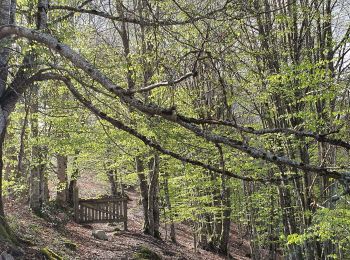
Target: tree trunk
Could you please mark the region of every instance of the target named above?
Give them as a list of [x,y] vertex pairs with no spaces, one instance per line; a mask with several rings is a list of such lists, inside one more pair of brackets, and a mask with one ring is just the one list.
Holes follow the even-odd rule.
[[160,238],[159,229],[159,200],[158,196],[159,192],[159,155],[157,152],[152,161],[153,166],[151,167],[150,168],[149,183],[148,192],[148,207],[149,229],[149,234],[154,237]]
[[141,157],[136,157],[136,170],[138,175],[140,190],[141,199],[143,208],[144,220],[143,231],[145,234],[149,234],[149,224],[148,205],[148,191],[147,182],[146,178],[144,174],[144,166],[143,161],[139,158]]
[[[35,144],[32,148],[32,164],[30,176],[30,206],[33,211],[39,213],[44,203],[48,202],[48,194],[47,181],[46,177],[43,172],[44,168],[43,161],[43,152],[39,144]],[[32,138],[38,140],[39,134],[39,124],[37,116],[39,106],[38,101],[38,86],[33,86],[33,94],[34,96],[32,100],[32,118],[31,122]]]
[[230,236],[231,218],[231,198],[230,200],[231,193],[229,185],[227,182],[227,177],[223,176],[222,177],[222,205],[224,208],[222,215],[223,215],[222,228],[222,232],[220,238],[220,250],[223,254],[227,254],[228,252],[228,245]]
[[168,176],[165,176],[164,186],[165,200],[166,205],[169,211],[170,219],[170,237],[172,242],[176,243],[176,236],[175,227],[173,219],[171,203],[170,198],[168,182]]
[[[8,140],[8,143],[4,146],[6,147],[5,150],[4,154],[6,154],[6,160],[7,158],[5,165],[6,165],[4,171],[4,179],[8,181],[15,177],[14,172],[15,174],[15,163],[13,163],[17,160],[16,151],[16,146],[15,148],[14,144],[11,144],[11,140],[13,140],[15,136],[14,137],[14,133],[7,131],[6,130],[5,140]],[[9,121],[7,124],[9,125]]]
[[[224,207],[224,209],[222,215],[222,224],[220,240],[219,249],[223,254],[227,254],[228,252],[228,245],[230,236],[231,218],[231,192],[228,180],[228,177],[222,175],[221,178],[221,184],[222,194],[221,199],[222,207]],[[222,149],[219,145],[217,146],[220,156],[220,166],[224,171],[225,167],[225,161],[224,154]]]
[[56,200],[57,204],[61,206],[65,206],[67,204],[68,200],[68,185],[67,170],[67,166],[68,160],[67,156],[58,154],[56,158],[57,158],[57,176],[59,181],[57,189],[57,195]]
[[107,174],[111,189],[111,193],[113,196],[117,196],[118,194],[118,192],[116,180],[116,175],[115,170],[111,169],[110,169],[108,171],[107,169]]
[[[1,124],[0,127],[0,133],[1,131],[0,138],[0,242],[2,241],[6,241],[14,243],[17,243],[16,238],[12,233],[7,223],[5,216],[2,197],[3,191],[2,187],[3,187],[2,183],[3,179],[3,145],[5,137],[5,131],[6,127],[1,127]],[[3,115],[1,112],[0,114],[1,118]]]
[[79,153],[78,149],[77,151],[76,149],[75,154],[73,161],[73,171],[70,179],[68,191],[68,202],[69,206],[73,207],[74,205],[74,191],[77,185],[77,181],[79,174],[79,169],[77,163],[77,157]]
[[25,141],[27,137],[26,130],[28,125],[29,107],[27,99],[25,97],[25,116],[22,125],[20,136],[20,146],[18,154],[17,161],[16,178],[19,180],[25,177],[25,172],[23,160],[25,156]]
[[[10,44],[10,39],[3,39],[1,40],[0,41],[0,97],[3,95],[6,89],[7,78],[8,74],[7,64],[9,59],[9,48],[5,48]],[[11,0],[1,0],[0,3],[0,26],[10,24],[10,16]]]

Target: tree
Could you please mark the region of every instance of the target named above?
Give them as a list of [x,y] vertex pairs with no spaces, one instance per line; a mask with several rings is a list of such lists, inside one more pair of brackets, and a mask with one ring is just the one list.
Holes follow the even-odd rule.
[[[29,51],[11,80],[6,75],[11,70],[7,67],[3,71],[4,82],[9,84],[0,100],[2,119],[0,126],[3,134],[10,113],[14,108],[19,96],[28,85],[45,84],[50,81],[59,82],[67,87],[73,96],[93,114],[124,133],[127,138],[137,138],[155,152],[148,185],[144,176],[146,161],[139,157],[142,152],[135,152],[146,223],[152,235],[156,234],[157,219],[152,219],[156,208],[159,170],[164,162],[156,158],[158,153],[174,158],[193,170],[200,184],[193,185],[186,179],[187,196],[194,196],[193,201],[186,201],[193,209],[191,216],[184,214],[179,218],[194,220],[196,229],[200,226],[201,242],[205,245],[212,243],[224,253],[227,248],[230,220],[237,212],[235,204],[242,200],[247,207],[245,218],[252,242],[252,257],[258,258],[258,250],[269,245],[271,257],[276,256],[277,247],[282,245],[287,259],[311,259],[324,258],[337,252],[333,240],[323,240],[325,250],[320,250],[322,244],[314,237],[302,239],[300,243],[289,242],[298,234],[306,234],[314,225],[319,204],[331,209],[337,208],[334,198],[340,190],[339,182],[347,195],[349,174],[343,167],[350,145],[348,141],[348,103],[347,88],[344,82],[348,68],[347,61],[349,25],[345,24],[345,30],[334,32],[334,17],[339,15],[337,3],[322,1],[312,4],[306,1],[294,2],[253,1],[248,3],[234,3],[230,1],[138,1],[124,5],[123,0],[107,4],[105,12],[97,1],[87,1],[80,5],[70,1],[65,5],[53,5],[49,7],[45,1],[39,1],[37,30],[29,23],[22,26],[9,25],[9,16],[1,22],[0,39],[4,46],[9,46],[12,36],[32,43],[34,51]],[[83,38],[89,39],[79,51],[68,46],[79,45]],[[9,13],[9,1],[3,1],[0,11]],[[229,191],[239,184],[241,191],[236,198]],[[18,57],[2,48],[3,60],[7,61],[9,56]],[[67,23],[69,28],[66,34],[59,28]],[[46,10],[52,14],[53,21],[47,21]],[[68,20],[77,13],[81,14],[80,18]],[[47,24],[55,29],[44,32]],[[274,184],[276,188],[266,189],[266,185]],[[203,207],[208,211],[200,212],[199,207]],[[260,201],[265,207],[256,207]]]

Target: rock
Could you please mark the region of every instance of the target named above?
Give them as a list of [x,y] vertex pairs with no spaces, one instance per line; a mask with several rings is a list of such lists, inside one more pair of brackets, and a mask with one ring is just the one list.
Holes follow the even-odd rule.
[[11,246],[7,252],[13,256],[15,258],[23,256],[25,254],[24,250],[18,247]]
[[105,231],[101,230],[93,230],[92,235],[94,237],[97,239],[104,240],[108,241],[108,238]]
[[0,255],[0,259],[3,260],[14,260],[14,257],[10,254],[6,253],[8,252],[4,252]]

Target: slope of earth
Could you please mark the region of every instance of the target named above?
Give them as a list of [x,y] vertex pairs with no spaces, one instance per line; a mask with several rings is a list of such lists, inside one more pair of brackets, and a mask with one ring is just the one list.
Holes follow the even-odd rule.
[[[127,193],[130,199],[128,206],[128,213],[129,217],[128,226],[128,231],[121,231],[122,227],[105,224],[94,224],[90,226],[83,226],[70,221],[64,226],[56,225],[34,215],[27,206],[22,203],[9,200],[5,200],[6,211],[11,225],[13,229],[32,244],[23,248],[24,256],[17,259],[45,259],[40,252],[40,249],[47,247],[61,256],[65,259],[133,259],[134,254],[142,248],[146,248],[158,254],[163,259],[203,259],[212,260],[227,259],[227,257],[218,255],[210,252],[199,249],[195,252],[193,244],[193,238],[191,227],[184,224],[176,224],[176,232],[178,243],[176,244],[164,239],[165,230],[163,226],[161,232],[164,240],[158,240],[146,235],[141,232],[142,222],[142,212],[137,192],[131,189]],[[237,259],[242,260],[249,259],[249,243],[238,235],[237,229],[233,226],[231,234],[230,245],[230,253],[233,259]],[[79,183],[81,190],[87,193],[81,192],[82,197],[91,197],[104,191],[108,191],[108,185],[104,184],[90,176]],[[105,230],[109,240],[107,241],[98,240],[92,237],[92,232],[91,228]],[[5,246],[0,244],[0,253],[4,250]]]

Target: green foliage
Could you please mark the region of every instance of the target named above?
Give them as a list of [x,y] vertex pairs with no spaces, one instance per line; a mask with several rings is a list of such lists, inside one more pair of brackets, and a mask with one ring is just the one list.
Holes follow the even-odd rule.
[[72,217],[72,213],[69,209],[61,208],[61,207],[57,205],[56,201],[50,201],[50,202],[44,205],[38,214],[38,216],[39,216],[45,219],[51,225],[55,228],[61,228],[68,223],[68,222]]
[[[317,211],[313,218],[313,223],[304,233],[300,234],[292,234],[287,237],[288,244],[298,244],[300,245],[306,241],[314,239],[322,243],[330,242],[336,244],[338,249],[342,250],[343,254],[345,258],[350,256],[350,251],[348,246],[350,239],[350,231],[349,227],[350,223],[350,210],[341,208],[335,209],[329,209],[325,208]],[[327,257],[334,259],[338,259],[336,255],[330,255]]]

